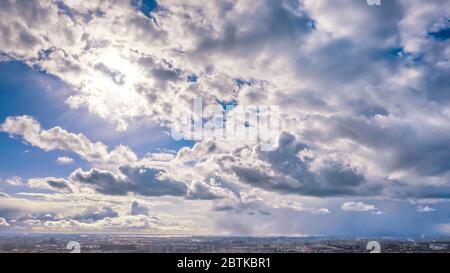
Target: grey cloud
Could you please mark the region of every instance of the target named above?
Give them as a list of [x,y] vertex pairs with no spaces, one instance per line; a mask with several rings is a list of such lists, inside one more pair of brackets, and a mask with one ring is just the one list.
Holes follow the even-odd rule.
[[119,216],[119,214],[113,209],[109,207],[102,207],[100,208],[90,207],[80,214],[76,215],[70,218],[72,219],[80,221],[95,221],[93,222],[107,218],[114,218]]
[[132,17],[128,17],[127,20],[126,25],[134,30],[129,32],[134,35],[134,39],[152,43],[163,43],[167,38],[167,32],[159,28],[154,18],[150,18],[145,16],[136,16]]
[[442,61],[448,59],[448,51],[445,50],[450,46],[450,40],[441,43],[430,41],[426,44],[426,54],[421,55],[420,63],[415,65],[423,71],[416,87],[420,92],[424,93],[427,99],[436,103],[439,105],[447,106],[450,102],[450,95],[447,93],[450,85],[450,69],[444,65],[442,65]]
[[30,53],[33,54],[37,53],[39,47],[44,45],[44,43],[41,36],[35,31],[39,25],[47,23],[50,19],[52,11],[48,3],[41,1],[25,1],[21,0],[13,2],[8,0],[1,2],[0,15],[2,18],[2,22],[0,22],[0,33],[2,37],[2,41],[0,43],[0,51],[4,52],[17,58],[22,58]]
[[38,179],[40,178],[36,179],[29,179],[27,183],[27,185],[31,187],[42,188],[46,188],[61,192],[72,193],[73,191],[68,181],[64,179],[54,178],[44,178]]
[[28,32],[25,30],[23,30],[20,34],[20,40],[24,45],[28,47],[32,47],[36,46],[39,42],[40,40],[30,32]]
[[216,212],[224,212],[229,213],[242,214],[244,213],[248,215],[256,215],[257,213],[264,216],[269,216],[272,214],[271,213],[263,209],[258,209],[258,205],[253,203],[245,204],[241,203],[236,206],[228,205],[222,205],[216,206],[212,209]]
[[148,215],[149,213],[149,208],[143,205],[142,205],[136,201],[133,201],[132,206],[131,204],[130,214],[133,215]]
[[390,186],[385,189],[386,195],[394,198],[405,199],[409,198],[418,199],[450,199],[450,186],[444,185],[440,186],[434,185],[411,185],[407,183],[401,181],[393,180],[389,180]]
[[[338,38],[318,48],[313,49],[306,57],[298,59],[297,67],[299,76],[304,77],[310,80],[315,78],[330,84],[330,86],[344,82],[348,82],[360,79],[362,77],[369,77],[372,79],[376,76],[372,72],[371,66],[372,64],[366,52],[360,52],[352,40],[344,38]],[[341,53],[336,57],[335,52]],[[348,64],[349,61],[351,65]]]
[[214,209],[214,211],[220,212],[227,211],[231,211],[236,210],[236,208],[232,206],[228,205],[224,205],[222,206],[216,206]]
[[70,187],[66,183],[59,181],[50,180],[46,182],[49,184],[48,185],[53,188],[64,190],[71,192],[72,191]]
[[55,215],[67,208],[66,204],[60,203],[56,203],[42,202],[38,200],[32,200],[20,198],[9,197],[7,198],[0,198],[0,217],[3,217],[7,219],[13,219],[20,220],[27,219],[31,217],[40,219],[49,215]]
[[69,180],[93,187],[99,193],[110,195],[126,195],[129,193],[133,193],[144,196],[176,196],[194,200],[211,200],[223,198],[231,192],[217,186],[213,186],[201,181],[195,181],[191,183],[173,178],[168,170],[161,168],[141,166],[123,166],[119,167],[118,172],[98,169],[93,169],[86,171],[79,169],[71,174]]
[[[213,38],[213,35],[206,35],[209,33],[204,29],[194,29],[202,39],[196,50],[197,54],[203,54],[212,50],[238,52],[251,54],[260,49],[278,46],[285,47],[279,41],[283,39],[295,43],[297,38],[307,34],[310,30],[308,24],[312,19],[305,13],[298,12],[299,3],[294,1],[263,1],[256,3],[253,7],[259,16],[252,17],[256,20],[246,20],[245,14],[235,14],[237,23],[228,19],[221,30],[222,35],[218,38]],[[231,2],[229,6],[224,6],[223,13],[234,11]]]
[[51,179],[46,181],[48,185],[52,188],[59,190],[68,192],[72,192],[72,190],[68,184],[68,182],[63,180],[57,180]]
[[143,168],[126,166],[120,166],[118,174],[108,171],[96,169],[92,169],[89,171],[78,170],[71,174],[70,179],[81,183],[90,185],[97,191],[104,194],[115,195],[125,195],[129,193],[136,193],[145,196],[162,196],[166,195],[177,196],[186,196],[188,188],[186,184],[168,177],[163,176],[167,173],[162,169]]
[[170,195],[177,196],[181,196],[186,195],[187,187],[185,183],[172,178],[167,175],[167,171],[162,169],[144,168],[126,167],[122,166],[120,169],[121,173],[125,175],[134,185],[135,191],[143,195],[153,196]]
[[85,172],[80,169],[71,174],[70,178],[71,180],[90,185],[92,185],[98,192],[106,194],[115,195],[125,195],[130,184],[126,182],[122,182],[120,178],[112,172],[104,170],[93,169],[87,172]]
[[326,2],[306,1],[306,10],[319,22],[316,22],[328,31],[332,32],[337,36],[346,37],[350,37],[359,43],[367,47],[377,47],[386,43],[392,43],[397,41],[399,35],[397,25],[403,18],[406,10],[404,4],[399,0],[386,1],[381,5],[375,8],[367,4],[366,1],[351,0],[341,2],[337,4],[330,4]]
[[270,165],[270,169],[276,172],[273,174],[260,168],[254,168],[249,166],[234,165],[231,167],[233,171],[243,182],[269,190],[273,190],[285,193],[295,193],[303,195],[320,196],[363,195],[374,195],[379,193],[381,189],[381,185],[373,185],[367,184],[363,175],[353,168],[346,166],[342,162],[329,161],[324,163],[320,169],[316,170],[311,170],[309,161],[298,157],[298,152],[308,147],[304,143],[298,142],[292,134],[284,133],[280,136],[278,149],[270,152],[258,152],[259,158]]
[[347,186],[352,187],[356,187],[365,181],[364,176],[356,172],[357,171],[347,167],[338,162],[328,162],[324,167],[320,169],[320,176],[325,183],[326,184],[333,185],[339,187],[345,187]]
[[100,63],[95,65],[95,69],[96,69],[107,76],[114,82],[117,84],[122,85],[124,84],[124,79],[125,75],[123,75],[120,71],[107,67],[105,64],[101,63]]
[[158,87],[167,88],[167,84],[170,82],[174,83],[178,82],[182,80],[181,74],[181,70],[173,67],[173,65],[164,60],[161,62],[157,62],[155,57],[149,56],[144,56],[138,59],[138,63],[144,71],[147,71],[146,75],[153,79],[158,83]]
[[105,14],[104,13],[99,7],[88,10],[84,12],[81,12],[67,5],[62,1],[58,0],[56,3],[58,10],[58,12],[68,16],[75,24],[81,18],[84,22],[88,23],[93,19],[96,17],[101,17]]
[[189,193],[188,198],[193,199],[210,200],[219,199],[223,197],[223,196],[213,190],[211,186],[210,186],[205,183],[197,181],[194,181],[191,186],[190,189]]
[[154,77],[159,81],[164,84],[168,82],[168,81],[175,82],[180,81],[181,79],[177,72],[178,71],[168,69],[160,68],[153,68],[151,72]]
[[262,215],[266,216],[270,216],[272,214],[270,212],[263,210],[258,210],[258,212]]
[[336,117],[327,121],[332,125],[332,137],[338,137],[350,139],[360,144],[371,148],[377,150],[381,153],[388,153],[389,157],[384,159],[383,165],[392,170],[408,170],[413,171],[421,175],[440,175],[450,170],[450,156],[448,140],[450,136],[445,130],[438,129],[432,134],[424,131],[420,128],[415,128],[416,124],[378,124],[367,119],[347,117],[346,118]]

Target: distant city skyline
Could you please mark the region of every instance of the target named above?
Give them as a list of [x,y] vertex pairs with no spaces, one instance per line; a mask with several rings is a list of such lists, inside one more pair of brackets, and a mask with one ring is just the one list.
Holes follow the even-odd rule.
[[205,236],[195,237],[171,237],[96,235],[79,236],[71,235],[42,235],[18,236],[0,236],[0,253],[105,253],[231,253],[374,253],[371,245],[377,244],[376,253],[397,253],[401,252],[418,253],[448,253],[450,241],[445,239],[419,240],[404,240],[379,238],[375,241],[367,238],[350,239],[340,238],[327,238],[321,237],[317,238],[267,237],[209,237]]

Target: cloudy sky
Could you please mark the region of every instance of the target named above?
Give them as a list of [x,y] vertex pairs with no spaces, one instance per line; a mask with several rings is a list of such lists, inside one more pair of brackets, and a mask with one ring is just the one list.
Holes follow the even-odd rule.
[[[70,232],[227,235],[266,235],[425,236],[450,235],[450,2],[445,0],[382,0],[380,6],[370,6],[363,0],[332,1],[302,0],[182,0],[103,0],[91,1],[69,0],[0,0],[0,186],[0,232]],[[260,144],[214,139],[176,141],[169,135],[181,114],[193,112],[193,99],[201,96],[204,104],[279,105],[282,120],[277,150],[261,151]]]

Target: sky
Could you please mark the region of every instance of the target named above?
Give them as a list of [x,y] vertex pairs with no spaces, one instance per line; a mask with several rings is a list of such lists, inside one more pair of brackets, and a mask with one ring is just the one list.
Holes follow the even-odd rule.
[[[115,233],[197,235],[298,236],[382,236],[405,237],[450,235],[450,4],[447,0],[382,0],[380,5],[370,5],[364,0],[327,1],[299,0],[221,0],[150,1],[132,0],[85,1],[73,0],[2,0],[0,4],[0,177],[0,233]],[[204,105],[234,106],[279,106],[280,122],[275,149],[263,150],[261,143],[213,138],[176,140],[171,134],[181,118],[194,114],[195,98],[201,98]],[[226,118],[237,110],[222,110]],[[252,129],[255,125],[247,120],[245,126]]]

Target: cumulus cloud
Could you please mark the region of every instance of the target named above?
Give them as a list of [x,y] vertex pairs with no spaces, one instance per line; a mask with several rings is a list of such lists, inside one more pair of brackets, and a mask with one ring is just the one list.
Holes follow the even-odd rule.
[[121,166],[118,173],[97,169],[92,169],[89,171],[84,171],[80,169],[71,174],[70,179],[77,182],[91,186],[97,191],[104,194],[115,195],[125,195],[129,193],[136,193],[145,196],[162,196],[166,195],[177,196],[187,196],[188,188],[184,182],[178,181],[170,177],[163,169],[149,168],[144,168],[125,166]]
[[115,231],[132,230],[142,232],[170,232],[179,231],[184,229],[183,225],[169,224],[162,223],[161,220],[155,217],[149,217],[142,215],[128,215],[126,216],[116,217],[112,218],[108,217],[102,219],[94,222],[85,222],[71,219],[53,220],[44,222],[44,227],[53,230],[61,230],[75,232],[94,230],[97,231]]
[[[82,158],[88,161],[94,162],[98,162],[106,164],[113,164],[130,163],[136,161],[137,157],[129,147],[121,145],[117,146],[114,150],[108,152],[108,147],[101,142],[91,142],[87,137],[82,134],[77,134],[71,133],[59,127],[55,127],[48,130],[43,130],[38,122],[33,118],[29,116],[19,116],[15,117],[8,117],[4,123],[0,127],[0,131],[10,134],[12,136],[20,136],[29,144],[40,148],[46,151],[58,150],[71,151],[77,154]],[[61,160],[68,162],[67,158]]]
[[417,212],[421,212],[424,213],[436,211],[437,210],[433,208],[428,206],[418,206],[417,208]]
[[289,208],[297,211],[304,212],[308,212],[314,214],[324,214],[322,215],[330,214],[330,211],[326,208],[321,208],[307,207],[303,205],[303,204],[299,202],[289,201],[282,201],[281,203],[277,204],[275,204],[274,208]]
[[303,195],[320,196],[361,195],[368,195],[375,194],[380,190],[379,185],[366,183],[364,176],[355,168],[340,160],[321,158],[303,158],[298,154],[308,149],[307,145],[298,141],[292,134],[284,133],[280,136],[278,148],[274,151],[266,152],[261,152],[256,149],[250,152],[250,157],[245,157],[225,158],[226,166],[243,182],[268,190],[273,190],[284,193],[295,193]]
[[183,221],[175,221],[173,220],[183,216],[178,215],[173,217],[164,215],[161,219],[157,214],[143,214],[144,205],[139,201],[141,212],[135,215],[130,214],[129,200],[126,198],[103,198],[98,195],[83,194],[75,195],[53,194],[30,194],[22,193],[23,198],[7,197],[9,198],[0,198],[0,218],[7,219],[6,221],[12,226],[23,231],[44,232],[76,232],[103,231],[108,230],[116,232],[129,232],[131,229],[134,232],[153,232],[174,234],[174,232],[181,232],[185,229]]
[[78,221],[93,222],[101,220],[107,218],[114,218],[119,216],[119,215],[115,210],[110,207],[89,207],[84,210],[84,211],[80,213],[70,217],[70,219]]
[[362,212],[373,211],[378,209],[373,205],[361,202],[349,201],[350,202],[345,202],[341,205],[341,209],[345,211]]
[[69,157],[64,156],[62,157],[58,157],[56,161],[59,165],[69,165],[73,163],[74,161],[73,159]]
[[60,178],[50,177],[46,177],[48,178],[32,178],[27,181],[27,185],[32,188],[36,188],[52,190],[54,191],[61,192],[72,193],[73,191],[72,187],[71,187],[69,182],[67,180]]
[[9,178],[4,181],[6,183],[13,186],[19,186],[23,185],[23,181],[21,177],[15,176],[10,178]]
[[229,191],[223,188],[223,187],[206,184],[207,183],[199,181],[195,181],[191,183],[188,195],[188,198],[192,199],[209,200],[219,199],[228,196],[232,195]]
[[[445,12],[439,0],[422,4],[391,0],[376,9],[360,1],[349,1],[336,5],[306,1],[262,1],[256,5],[236,0],[220,4],[207,1],[185,1],[181,6],[172,1],[159,2],[159,8],[146,17],[128,3],[117,1],[108,4],[101,2],[55,4],[50,2],[41,3],[34,8],[41,24],[32,24],[30,31],[37,39],[10,36],[10,41],[2,46],[4,53],[38,66],[68,83],[76,91],[66,102],[72,107],[83,107],[123,129],[135,119],[146,117],[171,125],[178,113],[192,110],[190,103],[193,96],[203,96],[205,102],[234,101],[238,104],[277,104],[282,106],[285,131],[301,140],[302,146],[258,156],[260,160],[251,165],[242,164],[229,167],[242,181],[255,186],[257,181],[266,181],[257,186],[282,192],[294,191],[301,194],[321,196],[338,195],[380,195],[388,177],[414,187],[411,179],[403,176],[406,171],[413,175],[414,179],[435,185],[429,177],[439,175],[443,185],[449,170],[446,148],[448,118],[444,109],[429,103],[429,98],[435,102],[447,85],[448,66],[435,61],[449,56],[444,46],[449,42],[429,38],[427,33],[440,28]],[[91,152],[68,146],[86,160],[117,161],[123,163],[137,159],[128,148],[121,146],[110,152],[100,144],[88,142],[80,136],[76,137],[58,127],[42,132],[38,124],[30,124],[24,132],[10,126],[9,133],[28,135],[25,140],[36,146],[31,136],[37,136],[44,149],[59,148],[53,135],[85,143]],[[5,5],[4,27],[31,21],[33,15],[25,12],[27,4],[7,1]],[[314,163],[299,159],[295,153],[309,151],[315,155]],[[41,51],[51,48],[44,57],[36,58],[38,47]],[[282,166],[282,156],[288,156],[290,169]],[[114,20],[114,29],[105,28]],[[356,16],[343,16],[349,10]],[[62,35],[72,42],[57,39]],[[433,132],[434,138],[427,138],[428,132]],[[193,74],[197,81],[188,81]],[[392,155],[386,160],[384,154]]]
[[36,200],[24,198],[9,197],[7,198],[0,198],[0,217],[3,217],[7,219],[28,219],[30,215],[46,215],[50,213],[55,214],[64,212],[68,213],[71,207],[70,203],[51,202],[47,200]]

